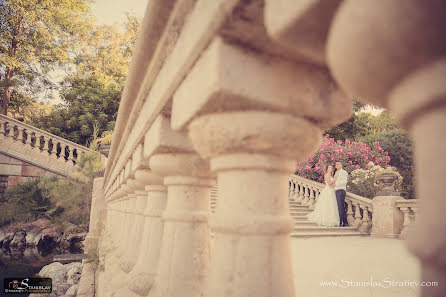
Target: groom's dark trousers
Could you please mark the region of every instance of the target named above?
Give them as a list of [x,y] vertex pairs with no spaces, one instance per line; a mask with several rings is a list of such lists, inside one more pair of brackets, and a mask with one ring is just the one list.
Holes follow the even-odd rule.
[[342,190],[337,190],[335,191],[338,208],[340,219],[340,225],[348,225],[347,218],[344,206],[345,197],[346,195],[346,191],[341,189]]

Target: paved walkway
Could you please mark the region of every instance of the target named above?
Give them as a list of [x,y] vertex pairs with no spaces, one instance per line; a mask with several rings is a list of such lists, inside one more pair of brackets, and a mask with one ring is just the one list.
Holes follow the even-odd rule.
[[[419,296],[419,288],[408,284],[404,287],[402,282],[419,282],[419,267],[417,259],[409,253],[403,240],[394,239],[363,237],[326,237],[322,238],[298,238],[292,239],[293,263],[295,282],[296,297],[371,297],[414,297]],[[324,287],[320,282],[338,282],[338,287]],[[381,282],[384,287],[378,287],[377,282]],[[400,282],[391,285],[391,281]],[[366,284],[372,281],[372,286]]]

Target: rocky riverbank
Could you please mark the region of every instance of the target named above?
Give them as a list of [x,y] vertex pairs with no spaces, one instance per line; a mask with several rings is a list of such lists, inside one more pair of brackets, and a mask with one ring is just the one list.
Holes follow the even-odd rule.
[[63,228],[55,225],[50,221],[46,219],[40,219],[36,221],[27,223],[17,223],[12,226],[10,225],[0,228],[0,248],[5,249],[19,249],[27,247],[36,247],[40,250],[50,250],[57,247],[58,249],[65,250],[78,250],[82,249],[82,243],[86,236],[87,232],[72,224],[67,225]]
[[43,267],[38,274],[39,277],[52,278],[52,293],[46,294],[32,294],[33,297],[57,297],[61,296],[66,297],[75,297],[77,293],[79,282],[82,272],[82,266],[83,266],[81,262],[74,262],[64,265],[58,262],[55,262],[50,264]]

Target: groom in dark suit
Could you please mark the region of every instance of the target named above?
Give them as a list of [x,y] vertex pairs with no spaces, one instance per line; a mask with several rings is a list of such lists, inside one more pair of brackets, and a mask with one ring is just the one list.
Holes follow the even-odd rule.
[[334,187],[338,208],[340,219],[340,226],[348,226],[347,218],[345,210],[344,204],[346,193],[346,188],[348,177],[348,173],[341,167],[343,167],[341,162],[336,162],[336,169],[337,169],[335,177],[336,177],[336,181],[334,185]]

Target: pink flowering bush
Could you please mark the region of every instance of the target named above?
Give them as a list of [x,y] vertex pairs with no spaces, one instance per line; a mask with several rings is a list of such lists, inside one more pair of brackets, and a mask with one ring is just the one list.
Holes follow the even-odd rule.
[[388,153],[384,151],[378,142],[374,143],[373,147],[369,147],[363,142],[355,142],[347,139],[344,144],[340,139],[337,142],[326,133],[324,140],[316,154],[297,164],[296,174],[306,178],[321,182],[323,181],[324,169],[326,165],[335,165],[335,163],[339,161],[343,164],[343,168],[350,174],[353,170],[360,169],[368,169],[370,161],[385,168],[390,161]]

